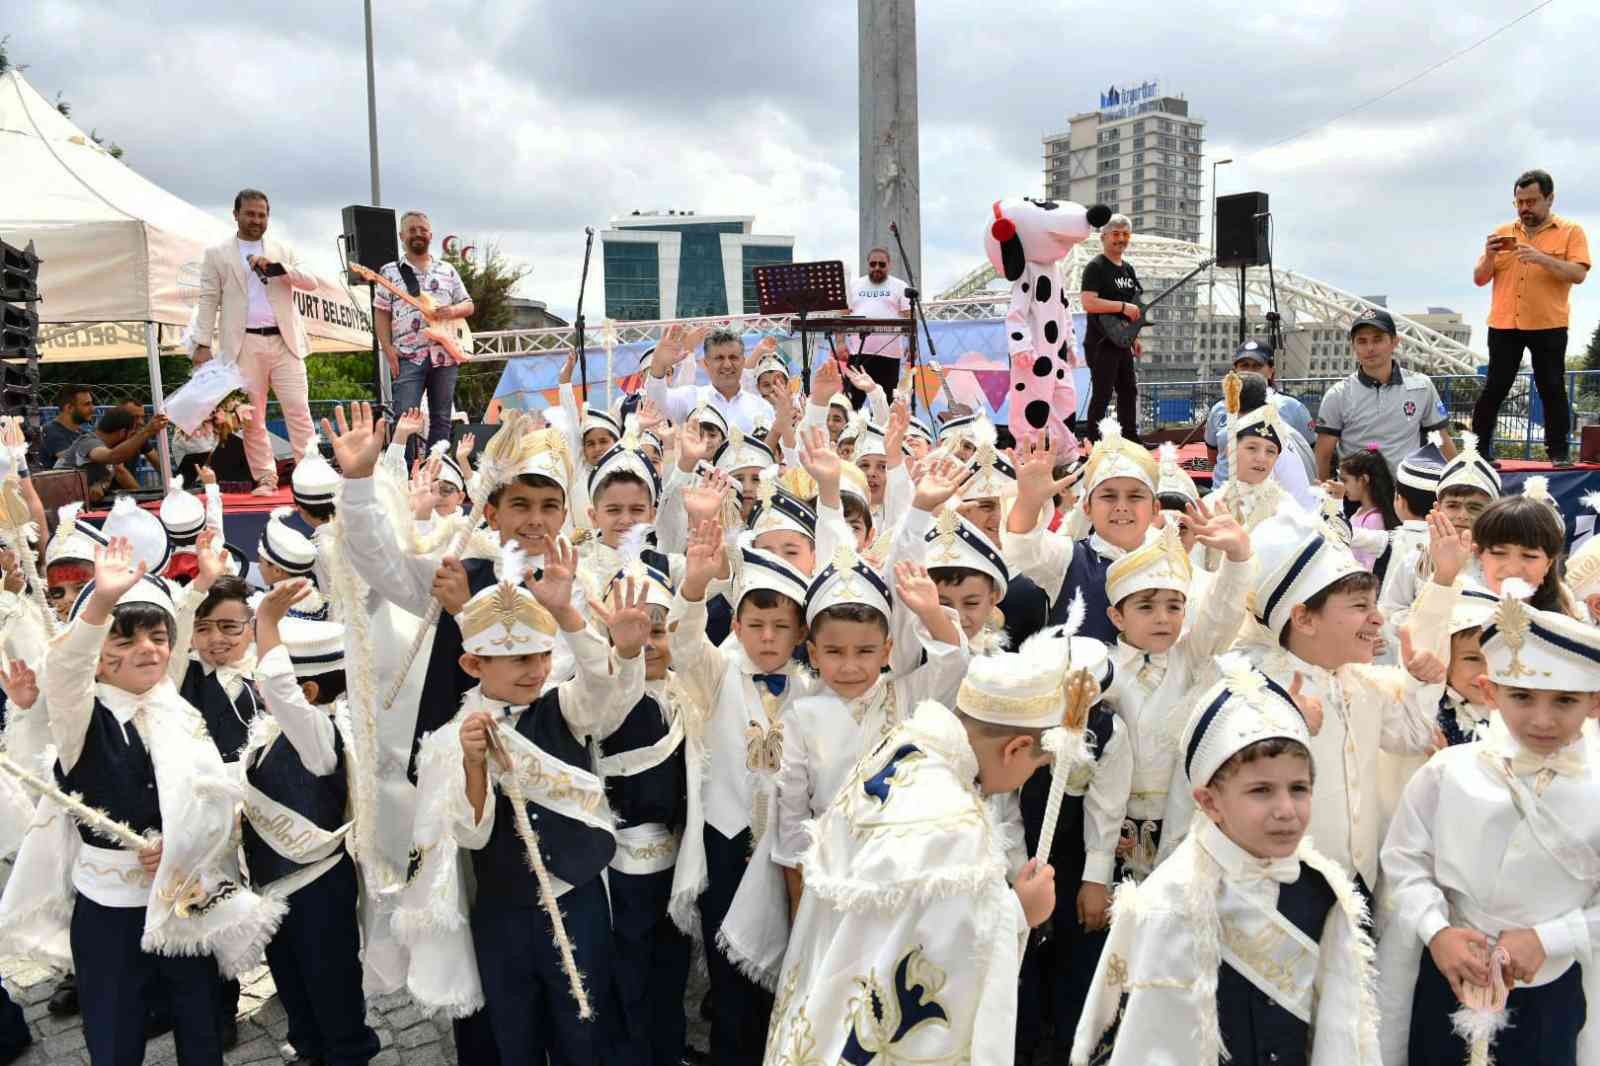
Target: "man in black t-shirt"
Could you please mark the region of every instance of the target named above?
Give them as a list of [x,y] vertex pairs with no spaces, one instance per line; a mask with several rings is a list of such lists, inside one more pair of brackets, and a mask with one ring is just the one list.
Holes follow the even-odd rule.
[[57,393],[56,401],[60,408],[58,416],[44,425],[39,452],[40,465],[45,468],[53,467],[59,455],[81,436],[91,431],[95,416],[95,402],[91,390],[83,386],[67,385]]
[[1119,346],[1106,335],[1097,316],[1103,314],[1119,314],[1136,323],[1142,315],[1135,301],[1142,289],[1132,265],[1122,259],[1131,238],[1131,223],[1125,215],[1113,215],[1101,232],[1103,252],[1083,268],[1080,299],[1087,318],[1084,350],[1091,377],[1091,397],[1086,416],[1087,423],[1080,435],[1093,439],[1098,438],[1098,425],[1110,406],[1113,390],[1116,394],[1116,414],[1125,438],[1138,442],[1137,379],[1133,361],[1142,353],[1142,346],[1136,337],[1130,349]]

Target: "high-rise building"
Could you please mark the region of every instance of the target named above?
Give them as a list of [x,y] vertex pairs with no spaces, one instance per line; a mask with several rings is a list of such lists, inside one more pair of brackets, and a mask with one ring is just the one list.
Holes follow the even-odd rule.
[[794,237],[753,233],[754,216],[707,216],[684,211],[638,212],[613,220],[601,234],[606,316],[616,320],[645,320],[751,314],[758,310],[752,271],[757,266],[793,262]]
[[[1131,219],[1135,245],[1142,235],[1200,242],[1203,205],[1201,170],[1204,120],[1190,114],[1188,100],[1161,92],[1158,82],[1148,81],[1102,91],[1099,109],[1071,116],[1068,131],[1044,136],[1045,196],[1090,205],[1103,204]],[[1195,361],[1196,286],[1191,284],[1154,309],[1142,335],[1146,367],[1176,370]],[[1148,297],[1176,278],[1141,276]]]

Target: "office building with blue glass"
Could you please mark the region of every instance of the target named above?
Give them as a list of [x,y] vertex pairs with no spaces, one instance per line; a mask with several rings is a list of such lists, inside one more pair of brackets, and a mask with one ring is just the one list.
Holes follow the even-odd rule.
[[612,221],[601,235],[607,318],[631,321],[755,314],[759,309],[752,275],[755,267],[793,261],[794,237],[753,233],[754,216],[713,216],[673,211],[662,214],[635,213]]

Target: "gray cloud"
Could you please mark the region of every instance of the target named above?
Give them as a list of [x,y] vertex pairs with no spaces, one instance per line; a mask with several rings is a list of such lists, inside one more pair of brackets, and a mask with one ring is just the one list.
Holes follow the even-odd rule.
[[[1236,158],[1222,173],[1223,192],[1260,188],[1273,194],[1279,263],[1358,293],[1388,292],[1397,308],[1452,304],[1480,324],[1488,296],[1470,286],[1470,266],[1484,232],[1507,217],[1511,177],[1532,164],[1557,173],[1559,208],[1600,234],[1594,155],[1600,117],[1586,105],[1598,12],[1583,4],[1554,5],[1486,46],[1374,106],[1280,148],[1272,142],[1322,122],[1492,30],[1517,12],[1494,0],[1353,0],[1249,12],[1218,0],[1150,5],[1135,24],[1095,18],[1062,0],[1003,15],[944,0],[918,5],[925,291],[937,291],[981,261],[980,227],[989,200],[1041,189],[1041,142],[1112,83],[1158,77],[1207,120],[1207,155]],[[412,1],[379,6],[380,145],[386,202],[428,207],[439,230],[494,241],[535,268],[525,291],[569,310],[576,293],[582,227],[640,207],[754,214],[762,231],[795,233],[800,257],[856,256],[856,6],[844,0],[786,6],[712,0],[694,5]],[[338,207],[368,193],[361,11],[307,0],[221,4],[166,0],[146,19],[97,0],[57,0],[14,15],[10,50],[42,93],[66,92],[77,120],[125,144],[130,164],[175,193],[222,214],[239,184],[258,184],[273,193],[276,223],[312,257],[331,264]],[[1580,288],[1574,328],[1586,332],[1600,316]]]

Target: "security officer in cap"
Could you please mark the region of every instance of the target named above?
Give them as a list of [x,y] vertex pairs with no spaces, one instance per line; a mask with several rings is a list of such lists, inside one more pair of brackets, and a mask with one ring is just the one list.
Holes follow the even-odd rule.
[[[1268,401],[1278,409],[1280,416],[1302,436],[1306,445],[1305,452],[1309,453],[1314,441],[1310,415],[1304,404],[1293,396],[1278,392],[1274,389],[1274,348],[1266,340],[1250,339],[1238,346],[1233,362],[1233,371],[1240,373],[1251,372],[1261,374],[1268,381]],[[1204,437],[1213,470],[1213,486],[1219,487],[1228,479],[1227,453],[1225,448],[1227,415],[1225,402],[1218,400],[1208,413]],[[1307,472],[1310,478],[1316,473],[1313,468]]]

